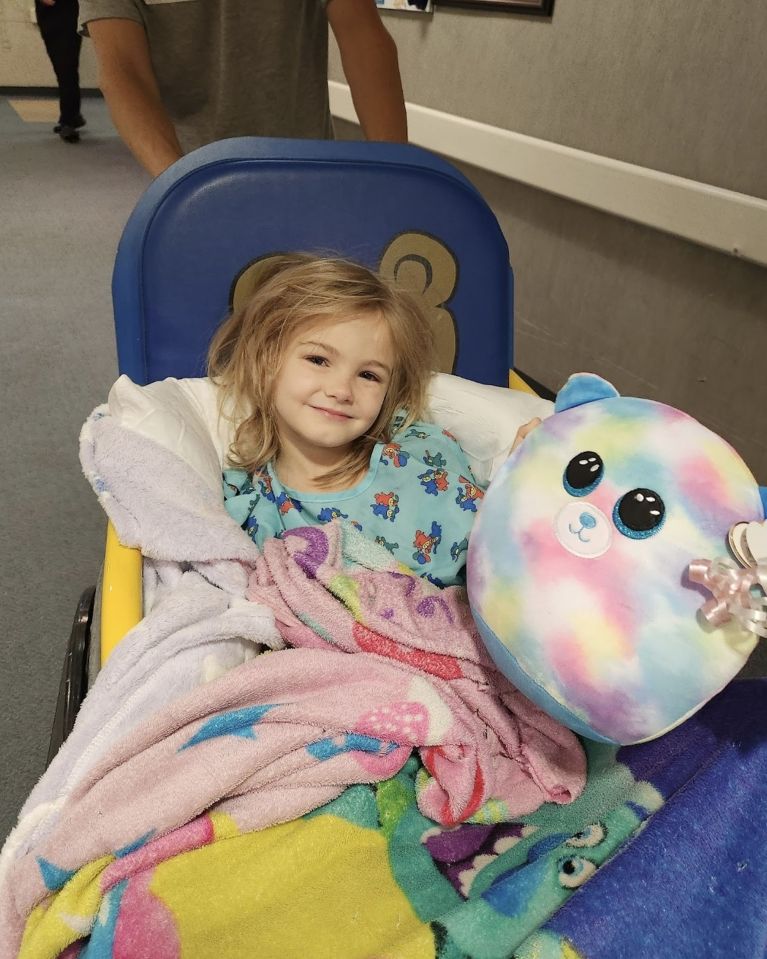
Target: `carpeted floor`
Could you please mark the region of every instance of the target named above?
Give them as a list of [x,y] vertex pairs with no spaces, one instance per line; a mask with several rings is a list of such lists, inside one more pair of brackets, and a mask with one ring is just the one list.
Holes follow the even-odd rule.
[[0,482],[0,843],[12,826],[20,806],[44,767],[65,649],[79,594],[97,578],[103,547],[103,514],[80,473],[77,451],[78,432],[87,413],[104,398],[116,374],[110,283],[116,246],[125,221],[148,182],[115,133],[102,99],[85,99],[82,109],[88,123],[79,144],[67,144],[54,134],[39,103],[24,114],[34,119],[28,123],[0,96],[0,211],[2,218],[0,253],[0,443],[2,454]]

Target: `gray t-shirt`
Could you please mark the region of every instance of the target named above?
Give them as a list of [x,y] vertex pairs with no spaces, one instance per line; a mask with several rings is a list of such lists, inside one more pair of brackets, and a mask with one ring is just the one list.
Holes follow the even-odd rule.
[[220,138],[251,135],[324,139],[333,137],[328,101],[326,0],[80,0],[80,23],[86,36],[89,21],[108,18],[130,19],[143,25],[147,34],[152,61],[163,103],[173,122],[185,152]]

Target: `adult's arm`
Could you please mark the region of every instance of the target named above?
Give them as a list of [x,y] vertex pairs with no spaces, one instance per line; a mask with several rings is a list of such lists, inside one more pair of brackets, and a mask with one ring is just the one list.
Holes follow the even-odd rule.
[[88,32],[93,42],[98,62],[100,86],[119,134],[142,166],[154,177],[158,175],[183,154],[173,125],[161,101],[157,82],[151,60],[146,33],[141,23],[127,19],[109,18],[88,21]]
[[407,120],[398,63],[396,44],[382,22],[374,0],[328,0],[327,17],[340,51],[342,66],[351,91],[354,106],[365,136],[369,140],[394,141],[407,142]]

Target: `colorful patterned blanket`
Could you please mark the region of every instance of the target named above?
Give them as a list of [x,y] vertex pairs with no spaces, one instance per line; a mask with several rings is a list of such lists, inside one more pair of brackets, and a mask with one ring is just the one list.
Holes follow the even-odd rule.
[[[416,802],[419,781],[428,774],[415,756],[395,776],[375,785],[354,785],[325,806],[297,820],[262,831],[243,833],[226,813],[208,812],[166,837],[106,857],[77,872],[27,922],[21,958],[237,959],[251,955],[264,959],[468,959],[685,959],[763,956],[767,939],[767,817],[767,735],[764,708],[766,681],[736,682],[684,725],[656,742],[620,749],[587,743],[589,772],[586,790],[570,805],[545,804],[536,811],[505,822],[491,822],[487,809],[459,827],[446,828],[423,816]],[[78,938],[77,929],[91,930],[90,939],[65,947]]]
[[474,628],[463,591],[455,587],[443,590],[399,567],[386,550],[366,540],[350,524],[332,523],[324,527],[298,529],[267,543],[251,577],[248,598],[268,603],[293,648],[267,653],[188,693],[152,715],[111,749],[67,796],[54,827],[8,867],[0,883],[0,942],[14,950],[30,912],[86,870],[104,868],[105,858],[152,847],[208,810],[229,817],[242,833],[292,820],[338,796],[349,784],[381,782],[398,772],[416,748],[427,771],[417,785],[419,811],[450,828],[483,810],[497,821],[530,812],[546,801],[569,803],[582,792],[586,761],[575,736],[522,697],[493,667]]

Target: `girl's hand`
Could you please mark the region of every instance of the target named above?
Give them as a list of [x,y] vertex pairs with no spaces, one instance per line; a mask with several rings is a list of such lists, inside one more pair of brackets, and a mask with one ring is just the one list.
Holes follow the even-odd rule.
[[517,449],[524,439],[536,428],[541,425],[542,421],[538,416],[529,421],[518,429],[510,450],[510,454]]

